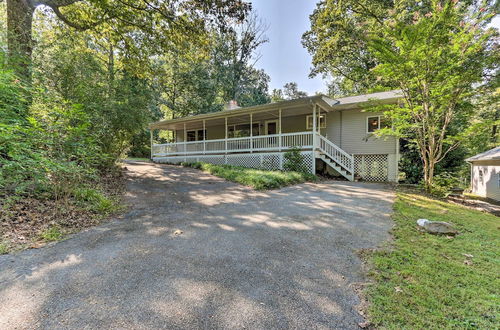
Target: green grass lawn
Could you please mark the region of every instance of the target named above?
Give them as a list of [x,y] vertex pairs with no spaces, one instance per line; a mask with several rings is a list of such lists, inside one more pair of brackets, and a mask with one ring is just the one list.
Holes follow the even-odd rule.
[[137,161],[151,162],[149,158],[141,157],[128,157],[124,160]]
[[239,183],[253,188],[259,190],[273,189],[308,181],[316,181],[317,177],[314,175],[306,173],[277,171],[269,171],[226,165],[215,165],[206,163],[196,162],[194,163],[182,163],[182,165],[202,170],[211,174],[233,182]]
[[[422,329],[463,328],[499,329],[500,295],[500,218],[453,204],[424,197],[420,195],[406,192],[399,192],[394,207],[395,212],[393,218],[396,225],[392,233],[394,238],[390,247],[374,252],[369,259],[375,284],[367,288],[367,297],[370,303],[369,312],[371,323],[379,328],[396,329]],[[420,218],[453,223],[461,233],[454,238],[443,236],[436,236],[417,231],[416,220]]]

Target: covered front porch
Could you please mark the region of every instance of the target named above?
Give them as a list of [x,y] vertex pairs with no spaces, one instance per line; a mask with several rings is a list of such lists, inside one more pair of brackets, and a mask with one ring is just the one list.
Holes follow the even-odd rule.
[[[353,158],[326,138],[326,121],[328,112],[335,101],[323,96],[316,96],[297,100],[275,103],[252,107],[227,109],[219,112],[163,121],[151,125],[151,157],[156,162],[174,163],[200,161],[218,164],[226,164],[274,170],[283,170],[284,153],[293,147],[301,149],[303,164],[312,173],[316,173],[316,158],[320,158],[349,179],[353,179]],[[154,143],[153,130],[170,130],[170,141],[166,143]]]

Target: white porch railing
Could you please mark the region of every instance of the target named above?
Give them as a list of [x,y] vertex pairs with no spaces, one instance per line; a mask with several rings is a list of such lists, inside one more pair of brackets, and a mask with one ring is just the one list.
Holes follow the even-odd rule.
[[326,138],[319,134],[316,135],[319,141],[318,146],[319,150],[323,152],[336,163],[351,174],[354,174],[354,157],[346,152]]
[[258,151],[281,151],[296,146],[302,149],[312,149],[313,145],[313,136],[312,132],[298,132],[294,133],[289,133],[247,137],[187,142],[170,143],[164,144],[153,144],[152,157],[161,157],[175,155],[196,155],[230,153],[236,153]]
[[310,149],[312,158],[311,165],[314,173],[314,159],[317,157],[315,152],[320,151],[320,158],[326,156],[325,161],[339,171],[340,174],[352,181],[354,177],[355,168],[354,157],[336,145],[328,139],[318,133],[314,136],[312,132],[298,132],[296,133],[290,133],[258,136],[224,139],[162,144],[153,144],[152,156],[157,158],[168,157],[172,159],[176,159],[180,157],[184,159],[208,155],[205,157],[226,157],[225,154],[234,154],[234,156],[241,156],[241,154],[248,154],[248,157],[253,152],[278,152],[285,151],[293,147],[298,147],[304,151]]

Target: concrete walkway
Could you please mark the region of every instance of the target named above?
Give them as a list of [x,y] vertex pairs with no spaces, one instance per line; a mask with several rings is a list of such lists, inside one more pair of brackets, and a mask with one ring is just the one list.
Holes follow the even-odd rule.
[[359,300],[353,289],[353,283],[365,281],[356,249],[375,247],[388,238],[393,193],[384,185],[343,182],[304,184],[273,191],[261,193],[192,169],[138,162],[127,164],[129,174],[127,199],[132,208],[124,217],[75,235],[68,240],[43,248],[0,257],[0,329],[65,328],[77,329],[112,328],[152,329],[157,328],[216,329],[250,328],[255,329],[292,328],[302,329],[327,328],[357,329],[357,323],[364,321],[355,310]]

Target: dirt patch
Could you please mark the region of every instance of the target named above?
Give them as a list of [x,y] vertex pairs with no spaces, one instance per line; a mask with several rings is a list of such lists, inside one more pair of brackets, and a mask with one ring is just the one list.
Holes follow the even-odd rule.
[[464,196],[449,196],[448,201],[468,207],[477,210],[484,212],[490,213],[496,216],[500,216],[500,205],[493,204],[485,200],[473,199],[468,198]]
[[[11,200],[6,204],[0,203],[0,243],[4,244],[4,249],[11,251],[29,248],[37,248],[45,245],[46,240],[40,235],[50,228],[55,227],[64,235],[77,232],[83,229],[102,223],[112,215],[117,214],[100,214],[94,210],[86,209],[83,204],[71,199],[57,200],[46,198],[21,197],[15,200]],[[125,181],[124,170],[114,172],[103,175],[98,183],[106,196],[120,203],[125,190]]]

